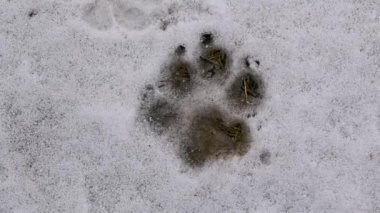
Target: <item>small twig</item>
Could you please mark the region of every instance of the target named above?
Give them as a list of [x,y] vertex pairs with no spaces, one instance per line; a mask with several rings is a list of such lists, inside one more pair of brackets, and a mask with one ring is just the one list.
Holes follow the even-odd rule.
[[222,54],[218,54],[218,62],[220,67],[223,67],[223,65],[222,61],[224,57],[222,57],[223,55]]
[[219,66],[219,63],[213,61],[205,57],[201,56],[200,57],[201,59],[206,61],[216,66]]
[[243,80],[244,84],[245,99],[246,103],[248,103],[248,98],[247,89],[247,85],[246,80]]

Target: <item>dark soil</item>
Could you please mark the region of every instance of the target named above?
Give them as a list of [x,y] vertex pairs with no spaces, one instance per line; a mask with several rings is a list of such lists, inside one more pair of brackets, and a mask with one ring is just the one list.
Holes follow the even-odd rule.
[[182,96],[190,93],[194,83],[195,74],[195,70],[191,64],[184,60],[183,56],[186,52],[186,46],[180,45],[175,49],[173,57],[169,65],[164,68],[163,73],[163,80],[160,81],[159,87],[162,88],[164,87],[169,89],[175,96]]
[[184,143],[183,154],[185,162],[192,166],[202,166],[207,161],[226,157],[230,155],[243,155],[247,152],[250,145],[249,128],[243,120],[226,117],[216,108],[212,107],[196,114],[192,119],[188,133],[188,137]]
[[234,80],[229,90],[228,89],[228,94],[229,98],[235,102],[235,104],[237,104],[243,106],[253,106],[258,104],[263,97],[264,93],[264,91],[263,82],[259,76],[251,74],[252,73],[242,73]]
[[171,90],[177,95],[181,95],[189,93],[192,87],[193,81],[193,71],[189,64],[180,60],[176,62],[173,62],[169,67],[169,79],[167,80]]
[[201,55],[200,58],[200,67],[202,70],[202,77],[209,79],[215,78],[219,78],[227,75],[227,68],[228,56],[226,52],[222,49],[218,48],[211,48],[209,49],[205,49]]

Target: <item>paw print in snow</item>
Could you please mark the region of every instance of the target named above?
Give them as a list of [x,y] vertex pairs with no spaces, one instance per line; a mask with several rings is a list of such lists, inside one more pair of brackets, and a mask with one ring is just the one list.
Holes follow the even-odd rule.
[[181,45],[175,50],[168,63],[161,72],[160,80],[155,84],[147,86],[143,94],[141,105],[141,121],[148,123],[151,129],[158,134],[168,134],[175,145],[179,157],[188,165],[192,167],[201,167],[210,162],[220,159],[227,159],[232,156],[242,156],[248,152],[252,141],[250,129],[245,119],[250,116],[241,116],[245,114],[255,112],[257,107],[261,102],[264,96],[264,84],[260,75],[250,66],[250,62],[246,60],[244,67],[240,72],[234,73],[231,69],[232,59],[229,53],[223,48],[215,44],[214,34],[209,33],[201,34],[200,45],[201,50],[195,63],[186,59],[186,47]]

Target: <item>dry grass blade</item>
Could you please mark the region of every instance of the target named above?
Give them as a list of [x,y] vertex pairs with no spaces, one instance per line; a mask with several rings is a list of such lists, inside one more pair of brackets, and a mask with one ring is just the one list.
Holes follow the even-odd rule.
[[247,85],[246,80],[243,80],[244,84],[244,88],[245,98],[246,103],[248,103],[248,98],[247,89]]

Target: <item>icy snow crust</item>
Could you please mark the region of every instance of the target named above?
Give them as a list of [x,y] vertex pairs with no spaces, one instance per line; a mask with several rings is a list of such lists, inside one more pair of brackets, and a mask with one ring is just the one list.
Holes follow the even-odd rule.
[[[291,1],[218,1],[214,0],[196,1],[133,1],[113,0],[79,1],[1,0],[0,8],[0,212],[380,212],[380,5],[377,0]],[[205,31],[214,32],[220,45],[231,53],[233,72],[237,75],[242,59],[247,56],[260,61],[259,71],[266,85],[264,101],[257,110],[256,116],[247,120],[253,140],[251,149],[244,156],[213,162],[199,169],[192,169],[183,164],[165,134],[157,135],[138,119],[142,91],[148,83],[159,81],[160,71],[179,44],[186,46],[188,60],[196,60],[199,52],[199,37]],[[215,89],[211,94],[216,96],[224,91]]]

